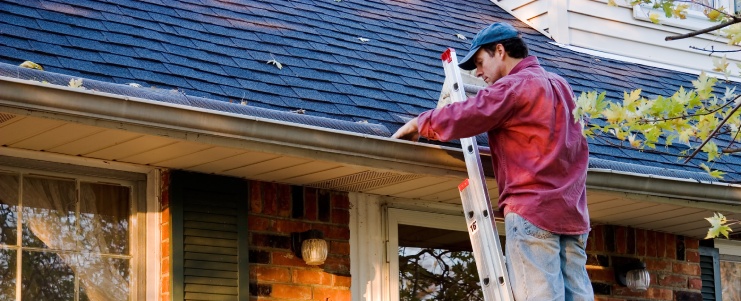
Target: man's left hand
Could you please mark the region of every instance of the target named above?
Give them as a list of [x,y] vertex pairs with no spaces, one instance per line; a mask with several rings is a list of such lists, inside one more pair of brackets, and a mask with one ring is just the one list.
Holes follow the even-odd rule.
[[418,118],[416,117],[409,121],[397,130],[391,137],[391,138],[408,140],[417,142],[420,136],[418,129]]

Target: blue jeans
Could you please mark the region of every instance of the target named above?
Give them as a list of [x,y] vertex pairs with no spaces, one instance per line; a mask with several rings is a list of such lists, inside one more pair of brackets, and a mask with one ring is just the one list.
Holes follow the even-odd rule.
[[585,251],[588,233],[579,235],[560,235],[541,229],[515,213],[508,213],[505,218],[506,238],[506,260],[509,278],[513,292],[516,301],[550,300],[567,300],[571,301],[594,300],[593,290],[585,267],[587,258]]

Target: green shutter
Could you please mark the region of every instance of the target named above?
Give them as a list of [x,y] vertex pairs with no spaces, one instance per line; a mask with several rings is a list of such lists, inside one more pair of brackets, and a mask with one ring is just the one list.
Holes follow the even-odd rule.
[[700,263],[702,283],[702,290],[701,290],[703,301],[718,301],[722,300],[721,297],[720,271],[719,264],[719,254],[718,249],[714,248],[700,246],[699,250],[700,254]]
[[249,300],[248,283],[249,275],[247,233],[247,182],[235,178],[174,171],[171,176],[171,194],[173,266],[172,300]]

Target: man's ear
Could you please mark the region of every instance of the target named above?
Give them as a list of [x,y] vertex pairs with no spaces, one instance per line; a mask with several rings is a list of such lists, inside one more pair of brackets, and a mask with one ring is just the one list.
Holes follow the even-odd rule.
[[496,54],[499,55],[501,54],[503,59],[507,56],[506,50],[505,49],[503,45],[504,44],[497,44],[495,50],[496,48]]

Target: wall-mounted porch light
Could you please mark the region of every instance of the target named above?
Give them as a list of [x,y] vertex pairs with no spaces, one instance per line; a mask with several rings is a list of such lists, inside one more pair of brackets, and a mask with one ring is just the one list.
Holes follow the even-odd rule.
[[323,239],[323,233],[318,230],[308,230],[308,231],[297,233],[291,233],[292,245],[292,249],[297,257],[302,258],[307,265],[319,265],[323,264],[327,257],[328,249],[327,241]]
[[615,272],[615,276],[618,283],[629,288],[632,291],[646,291],[650,284],[650,275],[646,267],[645,263],[637,259],[632,259],[632,260],[621,262],[614,262],[615,266],[614,268]]

